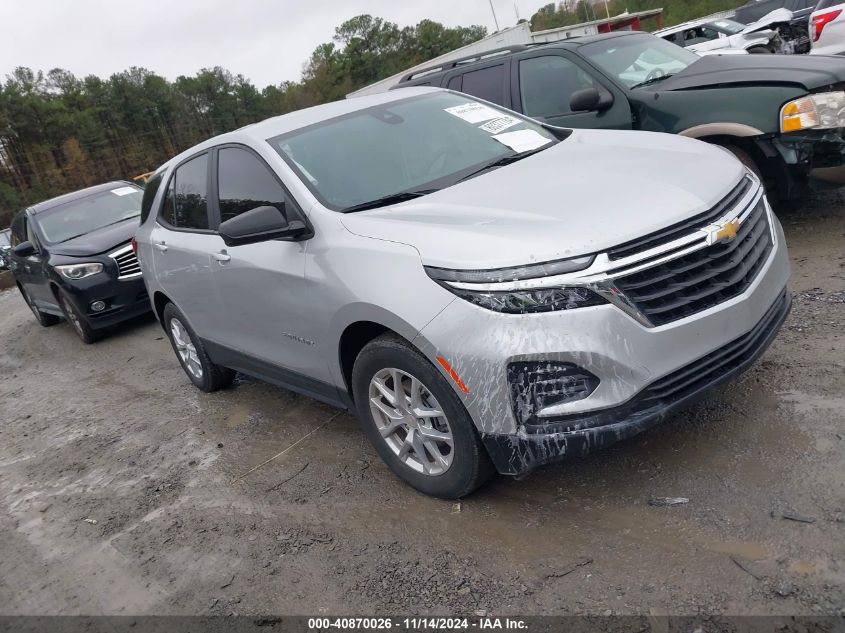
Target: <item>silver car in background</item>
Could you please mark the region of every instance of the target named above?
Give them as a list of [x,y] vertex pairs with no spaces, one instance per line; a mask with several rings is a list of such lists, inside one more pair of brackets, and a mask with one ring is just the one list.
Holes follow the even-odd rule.
[[214,138],[181,154],[159,169],[148,183],[137,245],[145,282],[157,314],[186,373],[196,386],[207,392],[228,385],[238,370],[358,413],[367,436],[390,468],[414,488],[452,499],[470,493],[495,471],[518,476],[544,464],[596,449],[639,432],[748,367],[769,345],[789,310],[787,254],[783,234],[757,179],[725,150],[676,135],[552,128],[467,95],[427,88],[410,88],[293,112]]

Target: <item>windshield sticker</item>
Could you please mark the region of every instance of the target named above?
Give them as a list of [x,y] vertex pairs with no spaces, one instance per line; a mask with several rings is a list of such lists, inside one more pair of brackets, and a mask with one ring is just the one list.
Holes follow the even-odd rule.
[[492,134],[496,134],[512,126],[522,123],[522,121],[513,117],[508,115],[504,115],[486,123],[478,128]]
[[544,137],[536,131],[531,129],[501,133],[491,137],[519,153],[536,149],[550,143],[550,139]]
[[445,111],[466,121],[473,124],[500,117],[501,113],[485,105],[478,103],[467,103],[459,106],[445,108]]
[[127,186],[116,189],[110,191],[112,193],[119,196],[123,196],[134,193],[138,190],[133,187]]

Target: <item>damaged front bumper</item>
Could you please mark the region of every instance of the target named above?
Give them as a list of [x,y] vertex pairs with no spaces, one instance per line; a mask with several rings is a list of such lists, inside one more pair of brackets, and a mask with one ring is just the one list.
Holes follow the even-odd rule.
[[773,146],[786,164],[799,169],[806,173],[810,178],[838,184],[845,184],[845,128],[834,128],[834,129],[799,132],[783,134],[773,139]]
[[768,348],[788,314],[791,306],[791,297],[785,288],[762,318],[750,331],[708,354],[649,385],[625,404],[579,416],[570,416],[556,421],[557,433],[550,427],[543,430],[552,432],[530,433],[523,428],[513,435],[483,434],[482,439],[495,466],[500,473],[520,476],[540,466],[590,452],[635,435],[661,422],[670,415],[687,406],[709,391],[733,378],[744,371]]

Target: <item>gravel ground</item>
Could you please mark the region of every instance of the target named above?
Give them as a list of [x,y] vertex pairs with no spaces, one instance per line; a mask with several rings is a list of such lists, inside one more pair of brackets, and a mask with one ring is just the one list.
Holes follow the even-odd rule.
[[[459,505],[425,497],[394,478],[362,436],[355,419],[309,399],[245,378],[221,393],[201,394],[187,381],[157,323],[143,318],[93,346],[83,346],[65,323],[46,330],[37,325],[15,290],[0,295],[0,614],[396,614],[400,613],[593,614],[845,614],[845,209],[843,192],[816,194],[804,210],[782,216],[793,261],[794,310],[771,350],[741,379],[654,430],[597,454],[545,469],[521,481],[501,477]],[[656,508],[647,502],[657,496],[690,498],[686,505]],[[278,454],[313,431],[291,451]]]

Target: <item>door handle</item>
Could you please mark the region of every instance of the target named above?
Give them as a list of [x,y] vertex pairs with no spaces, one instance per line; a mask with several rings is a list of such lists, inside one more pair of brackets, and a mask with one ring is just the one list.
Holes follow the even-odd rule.
[[222,263],[231,261],[231,256],[224,250],[217,253],[213,253],[212,256],[215,260]]
[[154,241],[152,242],[155,248],[162,252],[166,252],[167,251],[167,247],[165,242],[163,241]]

